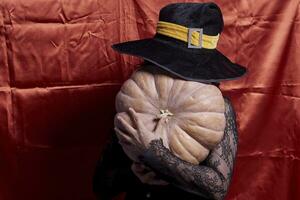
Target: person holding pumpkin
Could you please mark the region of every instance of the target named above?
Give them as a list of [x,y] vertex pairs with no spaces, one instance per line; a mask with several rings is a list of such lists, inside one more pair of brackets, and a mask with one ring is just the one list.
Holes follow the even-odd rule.
[[196,200],[213,199],[220,200],[225,198],[230,183],[237,151],[238,138],[236,125],[235,112],[228,98],[223,97],[218,87],[219,81],[237,79],[246,73],[246,69],[238,64],[233,63],[215,48],[224,25],[221,10],[215,3],[177,3],[168,5],[161,9],[156,34],[153,38],[126,42],[113,45],[114,49],[120,52],[141,57],[145,60],[144,65],[125,82],[117,96],[116,101],[117,114],[115,118],[115,134],[99,162],[94,179],[94,190],[100,199],[107,200],[121,192],[126,192],[126,200],[139,200],[148,199],[157,200],[169,198],[189,200]]

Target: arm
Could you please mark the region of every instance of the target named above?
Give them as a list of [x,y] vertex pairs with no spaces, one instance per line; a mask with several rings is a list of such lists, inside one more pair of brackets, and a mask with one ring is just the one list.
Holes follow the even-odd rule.
[[161,140],[152,140],[149,147],[141,157],[141,160],[148,166],[161,175],[167,180],[177,186],[189,192],[195,193],[200,195],[203,194],[217,200],[223,199],[225,197],[231,178],[237,150],[237,139],[238,141],[235,119],[235,114],[229,100],[225,99],[226,107],[225,113],[226,121],[226,126],[224,136],[222,140],[215,149],[211,151],[205,162],[200,165],[194,165],[184,161],[172,154],[168,149],[164,147]]

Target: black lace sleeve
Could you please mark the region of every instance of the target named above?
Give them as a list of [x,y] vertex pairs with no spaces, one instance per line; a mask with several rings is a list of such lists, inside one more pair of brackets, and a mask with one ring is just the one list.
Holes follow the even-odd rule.
[[174,185],[186,191],[218,200],[222,199],[225,197],[231,178],[236,155],[238,138],[235,120],[235,114],[229,100],[225,99],[225,108],[226,126],[224,136],[221,142],[210,153],[206,160],[199,165],[194,165],[182,160],[171,153],[168,149],[164,147],[161,140],[152,140],[150,146],[147,150],[141,157],[142,162],[151,168],[157,173]]

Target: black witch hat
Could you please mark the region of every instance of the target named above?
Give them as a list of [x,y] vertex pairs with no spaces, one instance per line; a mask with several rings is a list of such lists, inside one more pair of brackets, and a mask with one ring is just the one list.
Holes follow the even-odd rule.
[[224,24],[222,14],[220,8],[214,3],[177,3],[170,4],[162,8],[159,15],[159,21],[157,25],[157,32],[153,38],[125,42],[113,45],[112,48],[119,52],[140,57],[183,79],[188,80],[202,82],[219,82],[223,80],[231,80],[239,78],[247,72],[246,68],[237,64],[232,62],[219,51],[216,49],[219,36],[223,29]]

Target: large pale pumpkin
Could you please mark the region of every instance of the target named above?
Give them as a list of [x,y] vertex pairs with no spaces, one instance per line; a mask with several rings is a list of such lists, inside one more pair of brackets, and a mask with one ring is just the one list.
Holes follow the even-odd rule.
[[[193,164],[197,164],[205,159],[209,153],[221,140],[224,134],[225,122],[224,109],[225,111],[224,99],[219,89],[213,85],[179,79],[167,75],[158,71],[140,70],[132,75],[123,85],[116,98],[116,105],[117,115],[121,115],[129,124],[133,125],[127,111],[130,107],[134,108],[138,115],[142,120],[147,128],[153,132],[159,120],[167,120],[163,125],[163,130],[159,133],[165,146],[174,154],[180,158]],[[137,154],[126,145],[125,152],[133,161],[138,161]],[[115,126],[122,129],[121,125],[115,119]]]

